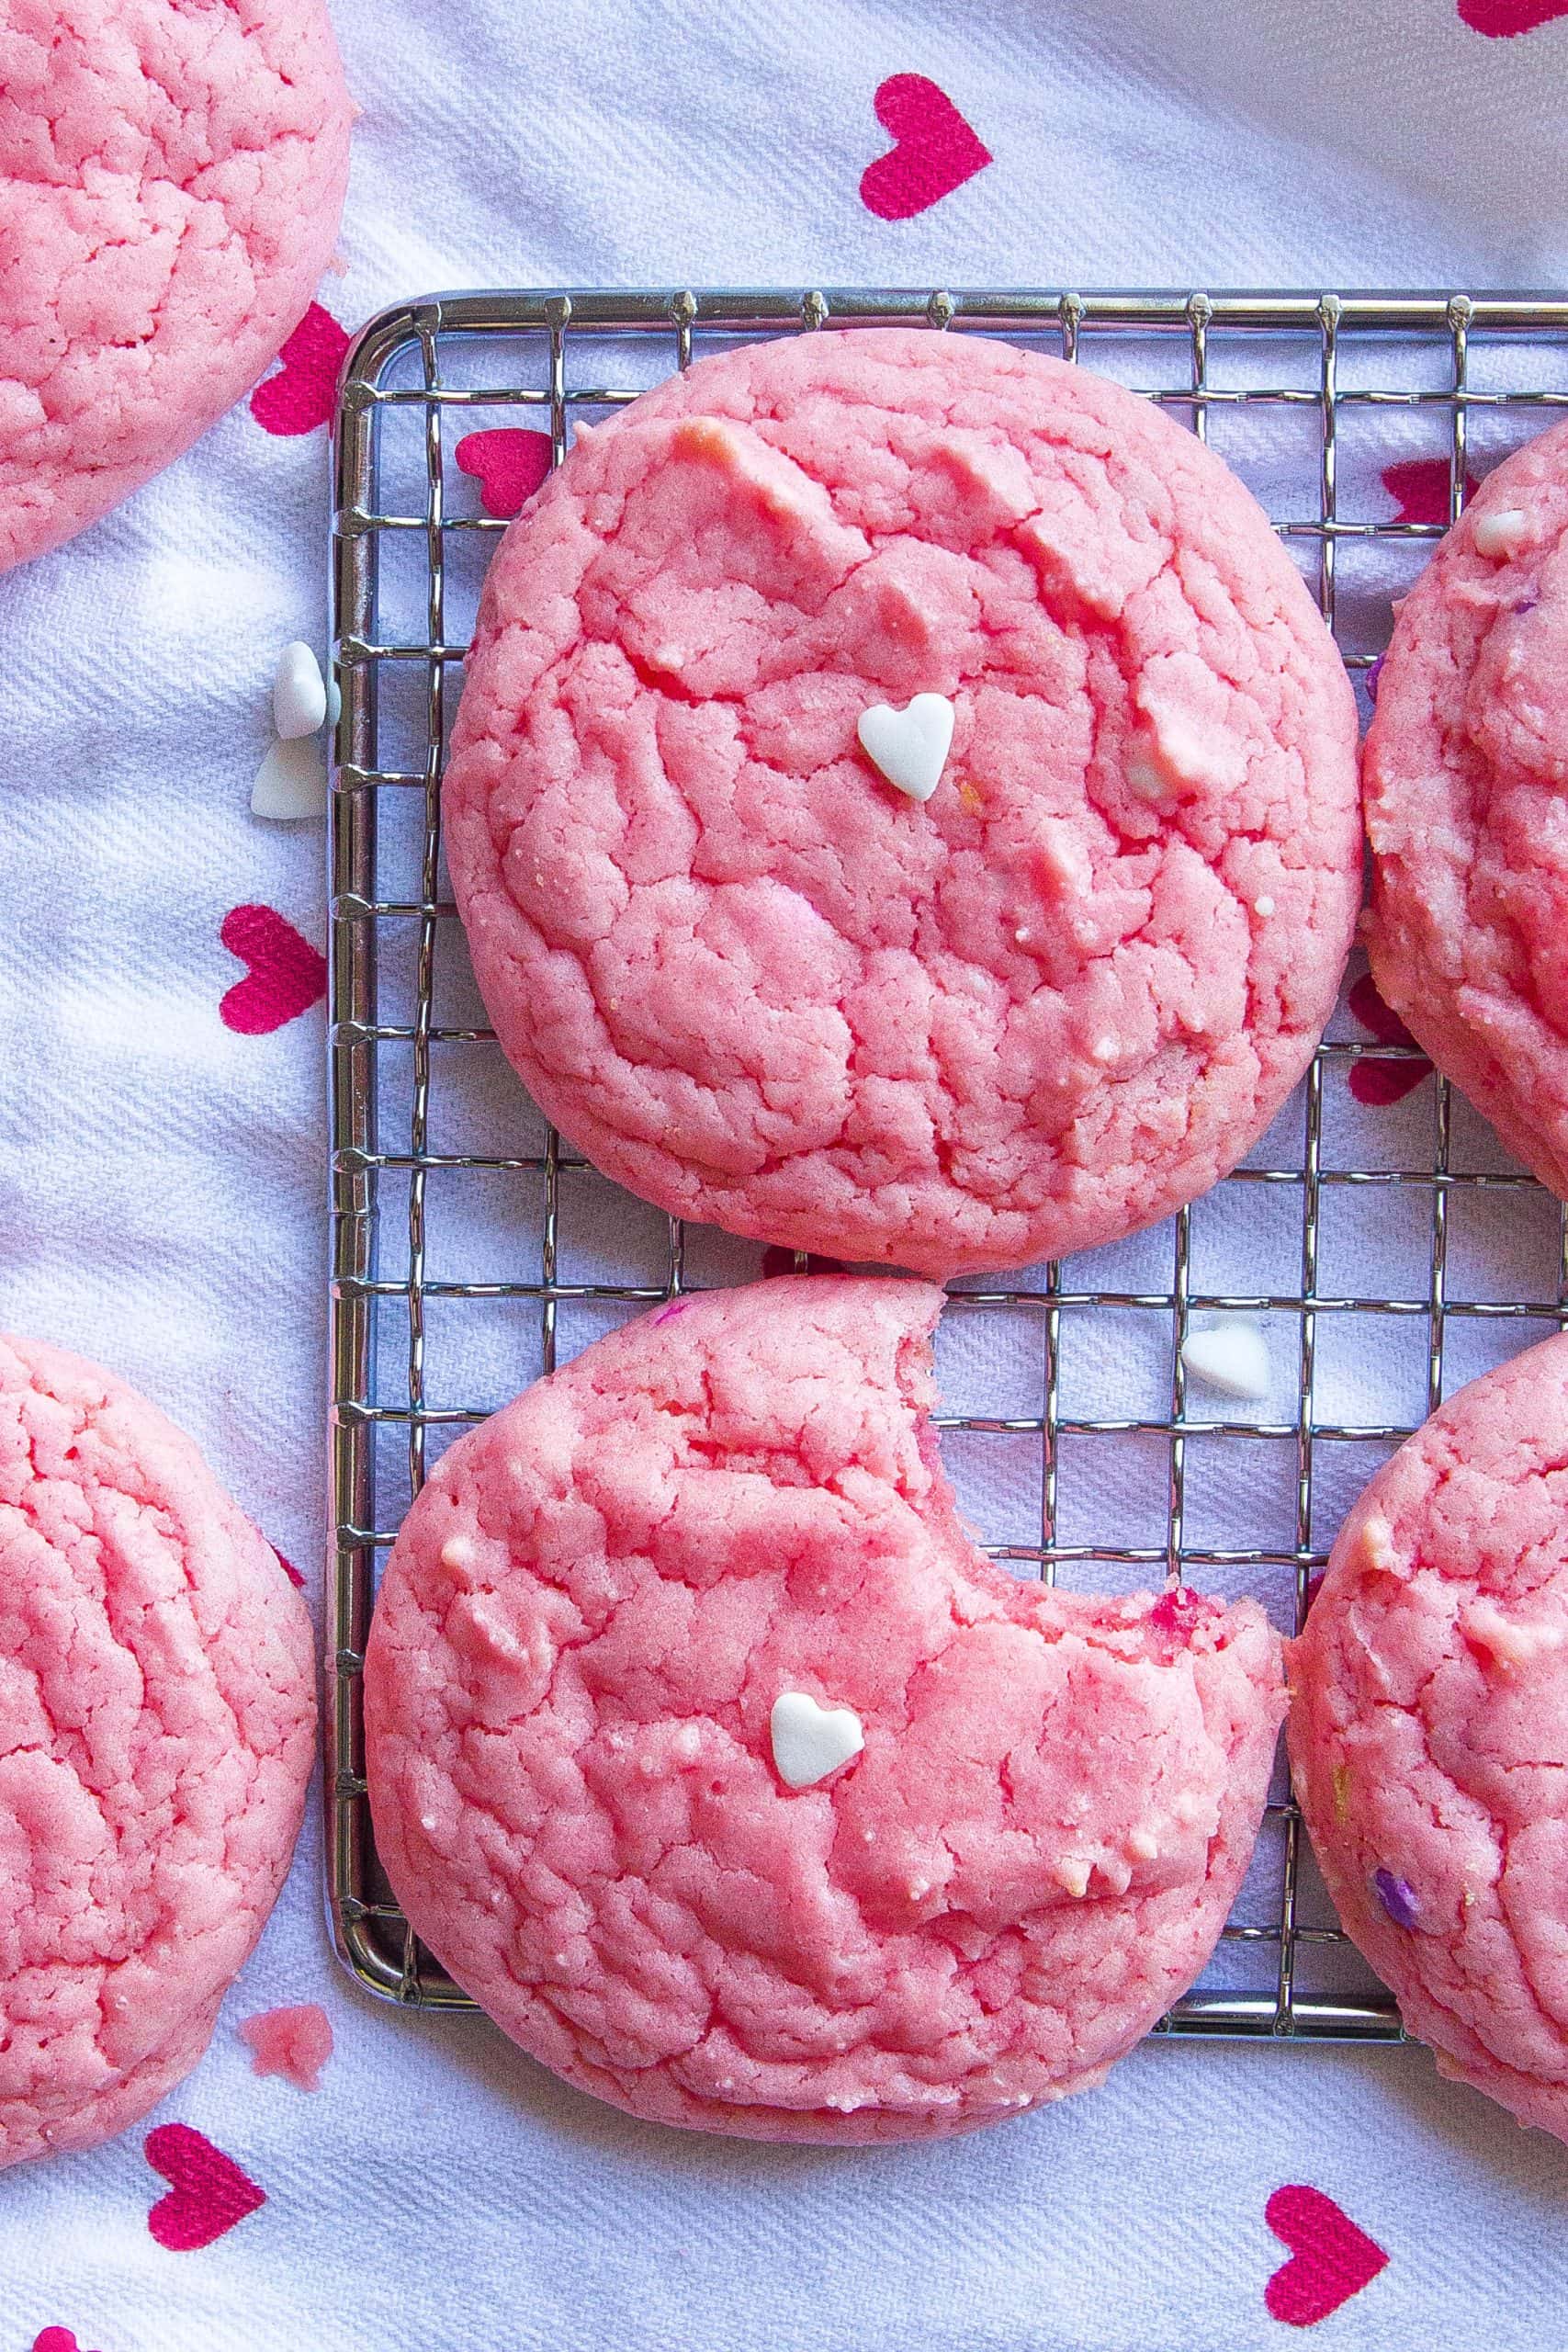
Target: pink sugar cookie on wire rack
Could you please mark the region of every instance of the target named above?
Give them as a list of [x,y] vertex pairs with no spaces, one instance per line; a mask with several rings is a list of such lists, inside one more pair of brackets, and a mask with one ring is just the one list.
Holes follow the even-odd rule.
[[761,2139],[868,2143],[961,2132],[1095,2085],[1200,1973],[1253,1852],[1284,1702],[1278,1638],[1253,1600],[1224,1606],[1190,1590],[1100,1599],[1017,1580],[985,1558],[960,1523],[928,1420],[938,1291],[913,1282],[810,1275],[704,1294],[664,1306],[598,1341],[450,1448],[428,1478],[392,1549],[365,1655],[366,1765],[378,1850],[405,1917],[509,2035],[570,2082],[648,2120]]
[[1560,424],[1512,454],[1489,475],[1402,605],[1382,667],[1363,768],[1374,878],[1367,945],[1382,995],[1433,1060],[1489,1119],[1506,1146],[1560,1198],[1568,1199],[1568,827],[1562,820],[1568,775],[1568,424]]
[[335,239],[346,180],[351,107],[323,0],[251,0],[222,7],[178,6],[172,0],[0,0],[0,311],[6,354],[0,396],[0,569],[47,550],[96,519],[179,455],[256,380],[301,318]]
[[1442,1406],[1377,1475],[1346,1520],[1303,1634],[1292,1646],[1290,1751],[1296,1795],[1341,1922],[1398,2000],[1404,2026],[1436,2049],[1440,2071],[1486,2092],[1524,2120],[1568,2140],[1568,1335],[1556,1335],[1466,1385]]
[[503,1049],[548,1117],[603,1170],[668,1211],[772,1243],[942,1276],[1061,1256],[1153,1223],[1205,1190],[1246,1155],[1303,1073],[1333,1005],[1360,892],[1354,696],[1323,618],[1255,499],[1220,460],[1152,404],[1089,371],[987,338],[873,328],[777,341],[705,358],[579,440],[504,539],[491,566],[445,785],[445,844],[479,986]]

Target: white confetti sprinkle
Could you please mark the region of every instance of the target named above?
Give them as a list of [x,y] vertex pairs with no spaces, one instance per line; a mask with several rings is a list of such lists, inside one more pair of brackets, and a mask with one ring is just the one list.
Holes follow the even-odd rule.
[[1265,1399],[1269,1390],[1269,1361],[1266,1340],[1256,1326],[1240,1318],[1227,1317],[1206,1328],[1190,1330],[1180,1352],[1187,1374],[1221,1395],[1254,1400]]
[[278,737],[286,741],[311,735],[322,726],[328,716],[328,694],[323,675],[311,647],[300,640],[286,645],[276,665],[272,692],[273,720]]

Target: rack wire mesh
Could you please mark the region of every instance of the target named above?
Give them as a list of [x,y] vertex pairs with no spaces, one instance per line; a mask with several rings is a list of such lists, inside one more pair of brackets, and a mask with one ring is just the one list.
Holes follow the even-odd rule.
[[[558,463],[575,420],[597,420],[705,351],[756,337],[894,322],[1009,336],[1117,375],[1187,420],[1247,478],[1304,570],[1364,693],[1397,594],[1463,503],[1470,473],[1568,407],[1568,300],[1538,296],[878,291],[699,292],[675,290],[443,296],[386,312],[363,332],[346,367],[334,428],[331,629],[341,691],[331,808],[331,1175],[328,1905],[341,1959],[372,1992],[414,2006],[470,2006],[402,1921],[378,1864],[366,1794],[360,1671],[378,1562],[439,1448],[616,1318],[696,1285],[766,1272],[747,1246],[660,1217],[614,1190],[545,1126],[504,1067],[478,1002],[440,859],[441,764],[485,561],[502,522],[485,513],[457,447],[476,428],[533,427]],[[1193,1576],[1213,1589],[1256,1590],[1288,1630],[1299,1621],[1345,1505],[1374,1466],[1461,1379],[1568,1320],[1568,1221],[1404,1040],[1370,1035],[1342,1007],[1296,1096],[1245,1164],[1211,1194],[1129,1247],[954,1289],[945,1325],[964,1326],[964,1408],[937,1416],[950,1473],[964,1447],[1025,1447],[1033,1464],[1032,1525],[981,1525],[987,1550],[1014,1572],[1110,1588]],[[1281,1768],[1254,1866],[1209,1973],[1160,2027],[1171,2035],[1395,2040],[1393,2007],[1344,1941],[1315,1876]],[[1190,1389],[1181,1351],[1195,1317],[1219,1311],[1258,1317],[1289,1371],[1286,1399],[1217,1419]],[[1144,1386],[1136,1396],[1075,1394],[1073,1340],[1086,1318],[1119,1318]],[[1024,1317],[1037,1336],[1038,1394],[987,1394],[997,1318]],[[1344,1418],[1346,1354],[1377,1360],[1391,1409],[1383,1419]],[[1360,1066],[1389,1106],[1375,1151],[1345,1112],[1347,1079]],[[1207,1499],[1218,1483],[1256,1510],[1255,1542],[1216,1542]],[[1233,1229],[1280,1268],[1267,1292],[1226,1279]]]

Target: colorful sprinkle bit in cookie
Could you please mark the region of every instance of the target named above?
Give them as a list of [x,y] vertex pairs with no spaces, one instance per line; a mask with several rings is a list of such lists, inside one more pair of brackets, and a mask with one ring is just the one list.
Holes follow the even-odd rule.
[[1373,1887],[1382,1909],[1394,1925],[1408,1929],[1416,1927],[1420,1908],[1415,1892],[1405,1880],[1381,1867],[1373,1872]]

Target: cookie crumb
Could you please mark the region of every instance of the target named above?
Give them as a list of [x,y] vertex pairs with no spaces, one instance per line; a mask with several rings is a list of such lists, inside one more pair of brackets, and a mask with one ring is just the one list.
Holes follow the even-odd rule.
[[280,2075],[302,2091],[319,2091],[321,2073],[333,2052],[333,2035],[330,2020],[321,2005],[308,2004],[270,2009],[239,2022],[238,2034],[252,2049],[252,2070],[257,2076]]

